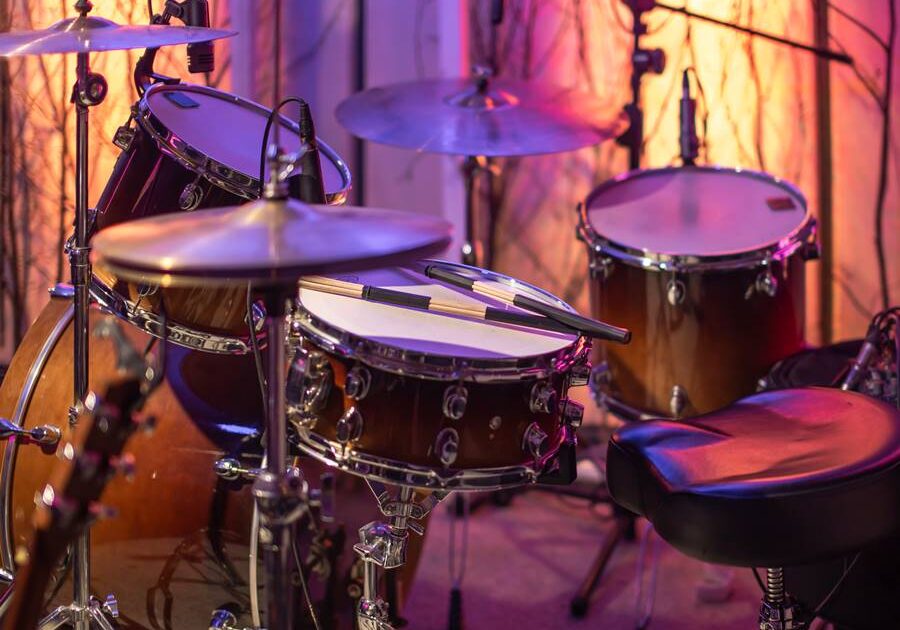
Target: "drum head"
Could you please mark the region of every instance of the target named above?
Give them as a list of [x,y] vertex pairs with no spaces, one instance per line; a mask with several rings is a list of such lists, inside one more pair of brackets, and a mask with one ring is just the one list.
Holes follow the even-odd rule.
[[[372,302],[305,289],[300,289],[300,298],[303,308],[318,319],[357,338],[399,350],[434,357],[450,357],[456,359],[494,360],[527,358],[557,353],[572,345],[578,339],[574,335],[515,326]],[[468,291],[442,284],[410,269],[390,268],[349,275],[334,276],[341,280],[429,296],[443,300],[520,311],[514,307]],[[506,277],[463,266],[449,265],[454,272],[491,283],[497,283],[508,289],[513,282],[517,291],[550,304],[570,308],[560,301],[533,287]]]
[[[145,105],[160,126],[194,150],[256,181],[259,176],[260,152],[269,110],[257,104],[223,92],[200,86],[182,85],[159,85],[149,89],[144,98]],[[321,161],[326,193],[331,194],[344,190],[348,185],[346,168],[334,152],[320,141]],[[283,150],[293,152],[299,150],[300,142],[298,131],[283,116],[279,141]]]
[[598,188],[587,200],[587,215],[590,226],[600,237],[628,249],[662,256],[707,258],[730,257],[761,250],[789,242],[809,219],[804,196],[792,186],[761,173],[717,168],[686,167],[635,172]]

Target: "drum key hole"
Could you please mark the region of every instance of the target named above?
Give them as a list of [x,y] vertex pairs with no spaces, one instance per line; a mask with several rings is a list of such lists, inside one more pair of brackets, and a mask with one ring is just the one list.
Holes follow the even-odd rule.
[[458,420],[462,418],[466,411],[468,393],[466,388],[462,385],[455,385],[447,388],[444,393],[442,408],[444,416],[452,420]]
[[532,413],[542,413],[547,414],[552,413],[556,410],[557,402],[557,394],[555,390],[548,382],[543,381],[537,383],[532,387],[529,406]]

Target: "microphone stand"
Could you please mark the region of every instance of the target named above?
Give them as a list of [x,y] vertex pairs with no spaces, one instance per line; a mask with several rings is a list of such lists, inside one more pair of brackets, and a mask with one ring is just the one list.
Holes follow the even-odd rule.
[[642,78],[647,73],[661,74],[665,67],[665,53],[660,49],[641,49],[640,38],[648,31],[642,19],[644,13],[656,8],[683,15],[688,18],[706,22],[810,53],[819,58],[853,66],[853,60],[849,55],[828,49],[810,45],[773,34],[718,19],[691,11],[685,8],[670,5],[652,0],[623,0],[632,13],[633,19],[632,29],[633,41],[631,87],[633,97],[624,109],[629,121],[629,127],[616,141],[621,145],[627,147],[629,154],[629,169],[634,170],[640,168],[640,161],[643,151],[643,113],[640,101]]

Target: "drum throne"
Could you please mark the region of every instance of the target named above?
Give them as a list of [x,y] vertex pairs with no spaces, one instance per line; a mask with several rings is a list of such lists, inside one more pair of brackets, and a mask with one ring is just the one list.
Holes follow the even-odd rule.
[[851,559],[841,581],[851,571],[855,553],[900,534],[900,411],[860,394],[829,389],[807,388],[763,393],[747,397],[724,409],[684,421],[655,420],[625,426],[610,438],[607,469],[610,494],[621,506],[647,518],[662,537],[681,552],[704,561],[735,566],[766,568],[758,627],[762,630],[797,630],[806,629],[820,606],[807,606],[792,599],[786,590],[784,568],[843,557]]

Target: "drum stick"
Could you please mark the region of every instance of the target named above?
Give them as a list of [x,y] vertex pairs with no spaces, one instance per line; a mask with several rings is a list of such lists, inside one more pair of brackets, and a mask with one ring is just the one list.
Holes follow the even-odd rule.
[[539,314],[596,338],[627,344],[630,340],[632,334],[629,330],[579,315],[548,304],[530,297],[483,282],[471,279],[435,265],[426,265],[423,272],[427,276],[470,291],[496,299]]
[[569,334],[580,334],[591,336],[567,325],[545,317],[502,310],[487,306],[471,305],[458,302],[443,301],[429,296],[342,281],[320,276],[304,276],[299,283],[301,288],[391,305],[415,308],[446,314],[469,317],[477,319]]

